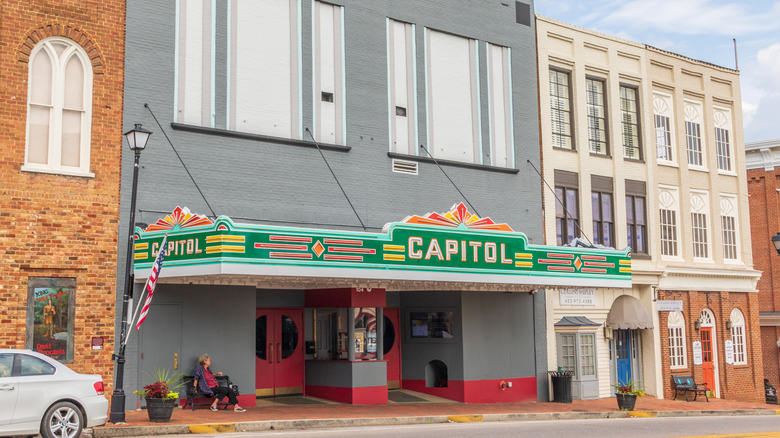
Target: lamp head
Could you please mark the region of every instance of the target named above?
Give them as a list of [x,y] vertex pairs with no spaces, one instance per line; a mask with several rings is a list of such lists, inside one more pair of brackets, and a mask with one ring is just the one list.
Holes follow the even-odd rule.
[[780,255],[780,232],[779,232],[772,236],[771,241],[778,254]]
[[141,124],[135,124],[135,127],[124,134],[128,142],[129,146],[132,151],[143,151],[147,144],[149,138],[152,132],[143,128]]

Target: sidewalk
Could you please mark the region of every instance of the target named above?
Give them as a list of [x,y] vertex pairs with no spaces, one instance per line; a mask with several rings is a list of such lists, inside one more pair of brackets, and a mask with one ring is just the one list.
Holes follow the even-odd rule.
[[215,412],[206,409],[175,409],[169,423],[149,423],[146,411],[126,411],[126,424],[109,424],[92,429],[93,438],[173,434],[232,432],[362,426],[413,424],[455,421],[493,421],[550,420],[663,416],[756,415],[778,415],[780,407],[766,404],[715,399],[686,402],[682,400],[660,400],[647,396],[637,400],[635,412],[618,411],[616,399],[611,398],[585,401],[577,400],[571,403],[532,402],[493,404],[467,404],[433,399],[418,393],[406,392],[408,401],[416,398],[419,402],[392,402],[386,405],[346,405],[308,397],[297,397],[272,400],[258,400],[258,407],[250,407],[242,414],[230,410]]

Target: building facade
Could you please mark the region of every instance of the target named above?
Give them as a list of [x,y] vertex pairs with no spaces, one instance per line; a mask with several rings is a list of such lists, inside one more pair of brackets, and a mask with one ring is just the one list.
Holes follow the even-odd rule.
[[750,198],[751,232],[754,263],[756,268],[764,273],[758,283],[759,295],[759,310],[764,376],[775,388],[780,384],[780,292],[780,258],[770,240],[780,229],[780,219],[778,215],[778,209],[780,193],[780,141],[776,140],[746,143],[746,156],[748,183]]
[[548,244],[569,245],[574,241],[617,248],[631,247],[633,288],[629,291],[601,289],[547,291],[548,365],[574,371],[574,394],[582,399],[611,396],[613,382],[641,381],[647,392],[658,397],[673,398],[671,375],[694,375],[719,397],[758,400],[762,389],[756,284],[760,274],[752,268],[738,72],[640,44],[582,29],[543,17],[537,17],[537,30],[543,175],[553,190],[544,190],[545,237]]
[[0,346],[7,348],[29,348],[50,356],[80,372],[102,374],[108,394],[112,389],[112,355],[114,343],[116,257],[121,169],[125,2],[113,1],[101,4],[77,2],[27,2],[10,0],[0,8],[0,73],[0,95],[4,103],[0,118],[5,133],[0,140],[0,208],[4,223],[0,239],[0,253],[4,262],[0,270],[0,321]]
[[[138,238],[146,238],[150,225],[165,217],[228,217],[233,224],[282,227],[294,241],[257,242],[269,257],[311,258],[351,264],[378,253],[353,247],[368,233],[384,240],[383,225],[432,211],[443,217],[491,218],[523,233],[529,244],[542,243],[541,182],[533,168],[540,168],[533,10],[526,2],[479,4],[470,1],[394,2],[269,0],[261,2],[133,2],[128,5],[127,66],[126,85],[125,124],[141,123],[155,132],[141,158],[138,198]],[[353,403],[386,403],[389,389],[403,387],[463,401],[501,401],[546,398],[547,349],[542,324],[545,282],[527,280],[507,282],[482,272],[477,277],[405,275],[364,277],[358,269],[319,274],[316,267],[268,270],[253,261],[239,272],[179,268],[173,260],[163,267],[150,313],[140,331],[131,333],[124,386],[129,391],[144,384],[144,372],[163,365],[190,374],[200,353],[209,352],[216,367],[240,386],[249,406],[258,397],[295,393],[315,394]],[[387,250],[415,249],[402,257],[411,265],[421,258],[449,261],[460,245],[443,241],[439,250],[426,240],[424,253],[415,239]],[[375,341],[365,334],[368,326],[392,327],[401,348],[377,360]],[[183,251],[195,251],[196,238],[181,238]],[[148,268],[137,258],[136,280],[144,279]],[[328,242],[311,237],[315,230],[329,230]],[[222,251],[239,250],[228,238]],[[118,256],[122,260],[127,249],[120,240]],[[129,187],[130,172],[124,172],[125,187]],[[142,285],[136,283],[136,303]]]

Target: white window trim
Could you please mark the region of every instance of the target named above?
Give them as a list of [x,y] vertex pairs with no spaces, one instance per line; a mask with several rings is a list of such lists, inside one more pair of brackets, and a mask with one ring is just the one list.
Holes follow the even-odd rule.
[[[699,139],[701,147],[701,153],[702,165],[693,165],[688,162],[687,153],[688,155],[687,142],[687,137],[686,140],[686,158],[687,168],[690,170],[708,172],[707,161],[708,157],[705,128],[704,119],[704,107],[703,102],[691,99],[684,99],[683,108],[689,105],[697,108],[699,115],[698,120],[691,122],[699,124]],[[685,122],[689,121],[686,115],[684,115]],[[682,113],[686,113],[684,109]]]
[[655,115],[668,115],[666,114],[656,113],[654,102],[657,97],[665,101],[665,102],[669,108],[669,124],[670,132],[671,160],[667,160],[659,159],[657,149],[658,146],[655,137],[653,143],[655,150],[654,156],[658,164],[675,167],[679,167],[677,158],[676,135],[675,128],[674,105],[673,95],[657,91],[653,91],[653,100],[651,104],[653,107],[653,122],[652,127],[654,135],[656,130],[655,121]]
[[[28,86],[25,151],[25,161],[21,167],[22,171],[85,177],[95,177],[94,173],[90,172],[91,127],[93,92],[93,74],[92,65],[84,49],[73,40],[54,36],[40,41],[33,49],[30,55],[28,65],[28,85],[31,83],[31,76],[34,58],[45,49],[49,54],[52,61],[52,102],[51,107],[54,111],[50,112],[48,154],[47,164],[28,163],[30,131],[30,114],[32,87]],[[61,165],[62,142],[62,113],[64,105],[64,68],[67,62],[72,56],[76,56],[81,61],[84,73],[83,96],[83,117],[81,123],[80,165],[76,167]],[[51,45],[53,41],[69,46],[58,57]]]
[[678,328],[682,330],[682,343],[683,349],[682,360],[682,364],[673,366],[671,364],[671,338],[670,333],[666,333],[669,337],[670,359],[670,369],[684,369],[688,367],[687,358],[687,334],[685,324],[685,316],[680,312],[674,312],[669,312],[667,319],[667,327],[668,331]]
[[[684,261],[682,254],[681,227],[682,228],[680,207],[679,190],[677,187],[660,185],[658,191],[660,201],[660,193],[666,191],[673,197],[676,216],[676,234],[675,236],[677,248],[677,256],[664,255],[662,251],[661,237],[660,228],[659,228],[658,239],[658,249],[661,260],[668,261]],[[662,207],[659,202],[656,214],[659,214],[661,209],[670,210]],[[659,227],[660,227],[660,219],[659,217]]]
[[[713,106],[713,119],[715,119],[716,114],[723,113],[727,121],[726,126],[718,126],[716,121],[714,124],[714,128],[719,128],[724,129],[728,132],[729,136],[730,157],[731,171],[723,170],[722,171],[718,165],[718,175],[737,176],[736,168],[735,155],[734,133],[732,116],[732,112],[730,108],[718,106]],[[716,156],[717,154],[717,144],[716,146]]]
[[[724,264],[741,265],[745,265],[741,257],[741,241],[739,222],[738,208],[737,195],[733,194],[720,194],[720,202],[726,201],[730,203],[734,209],[734,214],[728,216],[734,217],[735,227],[734,231],[735,233],[736,253],[737,259],[727,259],[723,257]],[[720,209],[720,217],[724,216],[722,207]],[[721,242],[721,246],[723,246],[723,242]],[[721,233],[722,235],[722,228]]]
[[[698,190],[691,190],[690,195],[691,203],[693,202],[694,196],[701,197],[704,201],[704,208],[700,211],[694,211],[693,205],[690,205],[690,213],[700,213],[705,214],[706,237],[707,253],[707,257],[700,257],[692,256],[695,263],[714,263],[713,254],[713,250],[712,217],[710,203],[709,192]],[[691,220],[691,243],[692,255],[696,253],[693,250],[695,243],[693,239],[693,224]]]
[[747,365],[748,361],[747,360],[748,355],[747,346],[747,336],[745,320],[742,311],[735,307],[731,312],[729,319],[732,321],[732,326],[730,333],[733,342],[735,337],[734,334],[736,328],[741,327],[742,331],[742,360],[738,360],[737,347],[737,343],[734,341],[734,365]]

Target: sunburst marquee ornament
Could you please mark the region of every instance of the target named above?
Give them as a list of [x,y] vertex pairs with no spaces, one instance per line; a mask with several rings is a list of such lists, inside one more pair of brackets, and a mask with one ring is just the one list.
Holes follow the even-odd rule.
[[213,221],[204,215],[202,215],[191,213],[187,207],[182,208],[177,206],[172,213],[164,218],[158,219],[156,223],[150,225],[146,228],[145,232],[154,231],[170,231],[177,227],[180,228],[184,228],[207,225],[213,225]]
[[454,205],[449,212],[443,214],[437,213],[428,213],[423,216],[409,216],[402,221],[403,223],[449,227],[459,227],[473,229],[504,231],[512,232],[514,231],[507,223],[499,224],[487,217],[481,218],[469,212],[466,206],[462,203]]

